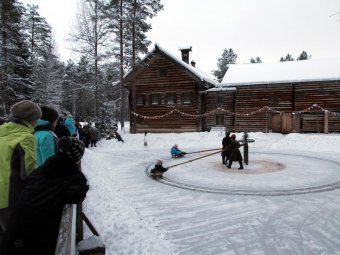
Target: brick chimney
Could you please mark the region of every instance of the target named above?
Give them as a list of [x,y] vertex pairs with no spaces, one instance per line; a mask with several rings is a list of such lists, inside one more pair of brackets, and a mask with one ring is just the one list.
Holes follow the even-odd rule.
[[192,49],[191,45],[190,47],[184,47],[179,49],[181,52],[182,56],[182,60],[188,64],[189,64],[189,53]]

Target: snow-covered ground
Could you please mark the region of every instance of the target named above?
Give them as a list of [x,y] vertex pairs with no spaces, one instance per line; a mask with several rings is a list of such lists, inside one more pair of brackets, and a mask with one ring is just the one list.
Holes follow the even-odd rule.
[[[164,175],[164,183],[155,181],[147,176],[145,172],[159,159],[163,160],[163,166],[169,166],[197,158],[213,152],[190,154],[180,159],[172,159],[169,152],[172,145],[177,143],[181,149],[187,152],[220,148],[224,132],[218,131],[175,134],[146,134],[147,147],[144,146],[144,134],[122,134],[125,144],[114,140],[101,140],[95,148],[88,148],[82,162],[83,170],[89,180],[91,188],[83,205],[85,212],[101,235],[106,245],[106,254],[166,255],[171,254],[226,254],[257,255],[340,254],[340,188],[340,138],[340,134],[293,134],[285,135],[270,133],[249,133],[249,137],[256,140],[249,145],[249,163],[243,171],[237,171],[238,163],[234,162],[231,171],[221,164],[220,153],[171,168]],[[237,132],[237,138],[241,140],[242,134]]]

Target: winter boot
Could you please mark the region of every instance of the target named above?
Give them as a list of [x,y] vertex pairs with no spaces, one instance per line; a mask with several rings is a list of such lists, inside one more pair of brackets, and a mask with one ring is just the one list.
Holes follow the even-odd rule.
[[244,170],[243,165],[242,161],[239,161],[240,167],[237,169],[242,170],[243,168]]

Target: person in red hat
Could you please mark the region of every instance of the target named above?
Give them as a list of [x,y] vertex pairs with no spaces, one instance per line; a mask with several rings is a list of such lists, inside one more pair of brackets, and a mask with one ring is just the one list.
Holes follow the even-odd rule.
[[243,159],[241,153],[239,149],[241,147],[240,143],[236,140],[236,135],[234,134],[232,134],[230,138],[231,138],[231,143],[223,150],[230,154],[229,159],[228,157],[229,162],[226,166],[227,168],[231,168],[233,160],[234,161],[238,161],[239,163],[239,168],[237,169],[241,170],[244,169],[243,166]]

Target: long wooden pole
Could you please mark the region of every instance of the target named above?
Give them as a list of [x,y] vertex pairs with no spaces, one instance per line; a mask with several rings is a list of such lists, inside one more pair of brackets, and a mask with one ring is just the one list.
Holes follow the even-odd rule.
[[191,154],[203,152],[211,151],[220,150],[220,148],[216,148],[218,149],[212,149],[197,151],[185,153],[187,154]]
[[168,169],[184,164],[200,159],[216,154],[221,152],[223,150],[221,149],[216,152],[211,153],[197,158],[193,159],[180,163],[167,167]]

